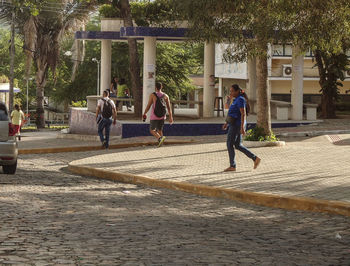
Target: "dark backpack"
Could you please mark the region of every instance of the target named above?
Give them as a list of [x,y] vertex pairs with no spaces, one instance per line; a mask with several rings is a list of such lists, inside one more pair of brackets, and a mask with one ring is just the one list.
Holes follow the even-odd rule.
[[112,116],[113,110],[112,105],[109,100],[102,99],[104,102],[102,113],[102,117],[105,118],[110,118]]
[[163,117],[166,113],[166,104],[164,98],[164,93],[163,96],[160,98],[155,92],[153,93],[157,98],[154,109],[154,114],[158,117]]

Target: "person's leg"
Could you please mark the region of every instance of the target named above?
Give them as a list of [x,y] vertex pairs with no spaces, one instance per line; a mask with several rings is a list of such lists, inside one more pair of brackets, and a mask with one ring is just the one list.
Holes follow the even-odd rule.
[[261,159],[254,154],[248,149],[242,145],[242,136],[239,131],[239,134],[234,144],[236,149],[237,149],[243,153],[248,157],[254,161],[254,168],[255,170],[258,166],[261,160]]
[[112,122],[112,119],[106,119],[105,134],[105,147],[108,148],[109,146],[109,142],[110,130]]
[[163,134],[164,120],[158,120],[158,127],[157,125],[159,136],[160,134],[160,138],[158,140],[159,144],[158,145],[159,147],[163,144],[166,137]]
[[151,120],[150,123],[150,133],[156,138],[157,138],[158,141],[160,137],[161,137],[158,132],[157,129],[157,120]]
[[106,119],[102,118],[101,122],[98,124],[98,134],[100,138],[101,143],[105,142],[104,141],[103,129],[105,128],[105,124],[104,120]]
[[229,157],[230,167],[224,170],[227,171],[235,171],[236,169],[235,155],[235,151],[234,147],[235,139],[237,138],[236,133],[235,127],[229,125],[227,137],[227,146]]
[[122,106],[122,101],[116,101],[116,107],[117,111],[122,111],[123,107],[122,109],[123,104]]
[[[131,102],[130,101],[126,101],[127,110],[128,109],[132,108],[131,107]],[[127,99],[131,98],[129,96],[125,96],[126,100]]]
[[14,129],[16,133],[15,134],[15,135],[19,141],[20,139],[20,126],[18,125],[14,125]]
[[235,148],[243,153],[248,157],[252,159],[253,161],[255,160],[257,156],[254,154],[252,152],[242,145],[242,136],[241,134],[237,132],[238,134],[236,135],[238,135],[236,139],[235,138],[235,142],[234,144]]

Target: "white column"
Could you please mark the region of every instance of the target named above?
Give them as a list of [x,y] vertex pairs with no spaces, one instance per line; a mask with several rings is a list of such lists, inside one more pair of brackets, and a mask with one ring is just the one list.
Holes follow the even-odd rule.
[[101,69],[100,76],[101,74],[100,83],[100,95],[105,90],[109,88],[111,83],[111,60],[112,60],[111,56],[112,44],[111,40],[102,40],[101,43]]
[[205,117],[209,118],[214,116],[214,101],[215,73],[215,46],[213,42],[209,42],[208,44],[206,41],[204,49],[204,79],[203,102],[203,117]]
[[[148,103],[149,95],[155,91],[156,68],[156,38],[154,37],[145,37],[144,40],[144,53],[143,80],[143,103],[142,108],[144,111]],[[147,115],[147,120],[149,120],[149,115]]]
[[248,90],[247,94],[249,99],[254,100],[256,100],[257,79],[256,74],[256,59],[255,57],[253,58],[248,59],[248,87],[247,85]]
[[302,120],[303,118],[303,82],[304,60],[304,56],[302,52],[298,46],[293,46],[292,57],[292,91],[291,95],[292,113],[292,119],[295,120]]

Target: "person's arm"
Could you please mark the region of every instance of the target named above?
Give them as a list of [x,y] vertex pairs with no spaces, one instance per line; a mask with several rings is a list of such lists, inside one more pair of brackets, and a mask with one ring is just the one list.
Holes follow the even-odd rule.
[[165,95],[165,99],[168,111],[169,117],[169,123],[172,124],[173,122],[173,116],[172,112],[171,105],[170,101],[167,95]]
[[245,107],[241,108],[240,107],[241,118],[241,122],[240,131],[242,135],[245,135],[246,131],[245,133],[245,128],[244,124],[245,126],[246,112]]
[[99,102],[97,102],[96,113],[96,120],[101,110],[101,108],[99,104]]
[[125,85],[124,92],[125,96],[129,97],[130,96],[128,87],[126,86]]
[[152,93],[149,98],[149,100],[144,112],[143,115],[144,116],[147,114],[150,108],[153,103],[153,99],[155,99],[152,97],[155,97],[153,93]]
[[23,111],[20,111],[21,119],[21,126],[25,125],[24,124],[25,117]]
[[117,111],[115,105],[113,105],[113,110],[112,108],[113,114],[113,125],[117,124],[116,123],[117,115]]
[[110,90],[111,93],[115,93],[114,87],[113,83],[111,83]]

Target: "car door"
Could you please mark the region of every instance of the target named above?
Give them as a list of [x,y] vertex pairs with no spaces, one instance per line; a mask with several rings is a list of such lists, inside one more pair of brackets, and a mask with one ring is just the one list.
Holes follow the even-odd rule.
[[0,141],[8,141],[9,137],[9,117],[7,115],[4,111],[0,110]]

